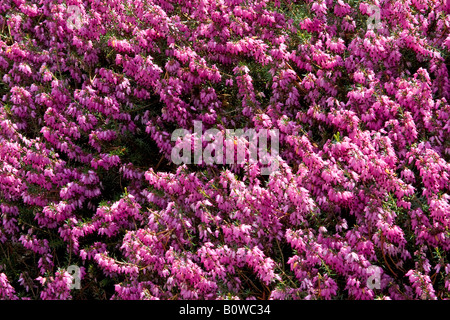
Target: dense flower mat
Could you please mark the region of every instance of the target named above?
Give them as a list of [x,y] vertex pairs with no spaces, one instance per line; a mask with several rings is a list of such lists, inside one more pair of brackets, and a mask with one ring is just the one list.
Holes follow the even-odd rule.
[[[450,207],[449,202],[450,116],[450,5],[444,0],[386,0],[370,2],[355,0],[282,1],[254,0],[84,0],[0,0],[0,299],[448,299],[450,295]],[[201,121],[204,129],[279,129],[279,169],[269,176],[260,175],[261,163],[175,165],[171,160],[171,133],[179,127],[192,131],[194,121]],[[74,288],[69,266],[80,267],[80,288]],[[375,6],[380,9],[376,28],[367,28]]]

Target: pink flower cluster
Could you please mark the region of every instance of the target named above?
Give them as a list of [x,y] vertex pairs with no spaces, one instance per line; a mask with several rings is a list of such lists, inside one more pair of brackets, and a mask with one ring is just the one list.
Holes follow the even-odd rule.
[[[176,0],[76,0],[64,2],[53,0],[2,0],[0,10],[0,299],[450,299],[450,10],[445,0],[346,1],[318,0],[202,0],[196,1]],[[276,129],[279,133],[278,172],[262,177],[260,162],[232,165],[198,164],[178,166],[171,162],[172,132],[179,127],[193,133],[194,121],[202,121],[203,129]],[[69,265],[81,266],[81,289],[73,289]],[[378,28],[367,28],[372,4],[379,8]]]

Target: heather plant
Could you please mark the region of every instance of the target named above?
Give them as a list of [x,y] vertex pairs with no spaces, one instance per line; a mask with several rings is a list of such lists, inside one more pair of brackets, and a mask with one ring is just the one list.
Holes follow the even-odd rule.
[[[0,299],[448,299],[450,295],[450,67],[450,3],[444,0],[301,0],[297,1],[275,0],[158,0],[1,0],[0,13]],[[195,122],[202,122],[202,135],[212,128],[225,135],[226,130],[276,130],[279,134],[278,168],[269,175],[260,174],[264,164],[258,161],[229,164],[199,162],[179,165],[171,162],[173,131],[181,129],[194,133]],[[209,142],[194,134],[191,143],[204,148]],[[250,143],[244,138],[235,144],[245,145],[248,158]]]

